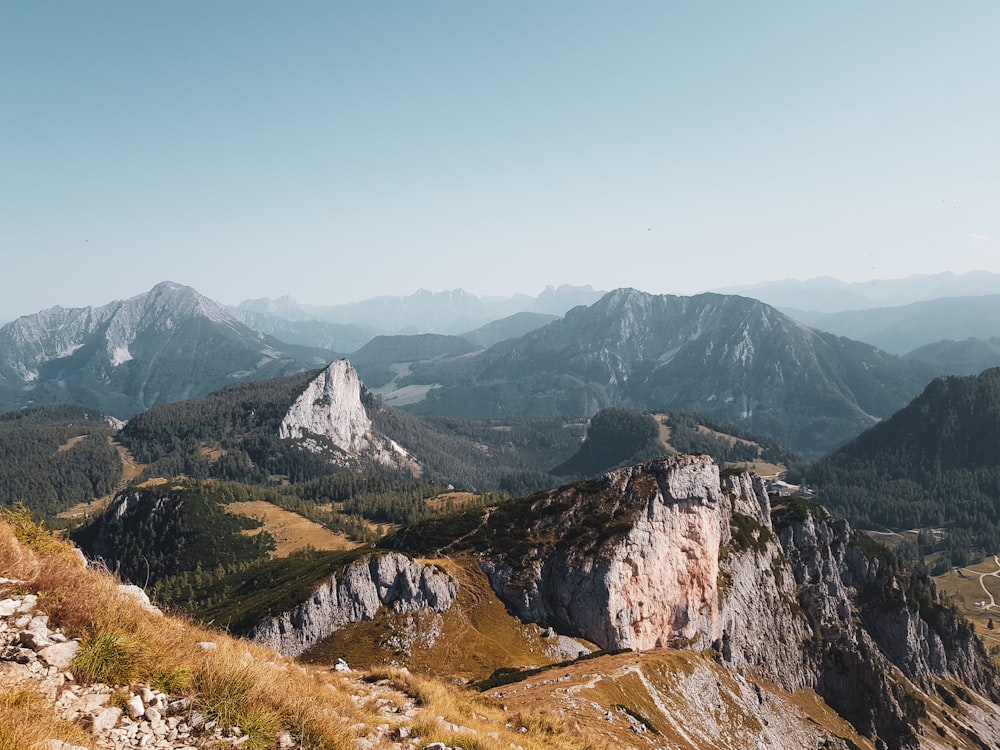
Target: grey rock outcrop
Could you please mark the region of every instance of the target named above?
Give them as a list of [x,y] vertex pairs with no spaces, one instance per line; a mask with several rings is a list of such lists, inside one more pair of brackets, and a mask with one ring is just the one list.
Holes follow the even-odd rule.
[[786,500],[773,512],[761,479],[748,472],[724,476],[707,456],[677,456],[611,472],[597,480],[552,491],[524,500],[517,517],[498,509],[489,516],[479,537],[487,543],[480,562],[498,596],[521,618],[589,639],[605,648],[649,649],[668,645],[714,650],[731,667],[748,667],[789,690],[812,687],[860,731],[895,748],[919,747],[918,722],[922,710],[907,684],[932,693],[938,680],[956,680],[995,701],[1000,696],[995,671],[971,627],[939,600],[929,579],[902,567],[890,554],[853,533],[847,523],[799,500]]
[[315,378],[308,385],[288,410],[279,427],[279,437],[283,439],[299,440],[306,449],[316,453],[328,453],[331,445],[341,454],[330,456],[335,459],[364,457],[385,465],[419,472],[419,466],[406,449],[393,440],[379,433],[374,429],[363,400],[366,390],[355,369],[346,358],[333,362]]
[[458,583],[442,570],[416,561],[398,553],[383,553],[368,556],[352,563],[320,584],[309,599],[293,609],[258,623],[249,634],[250,638],[284,655],[296,656],[349,623],[373,619],[383,605],[396,613],[427,609],[442,613],[450,608],[458,592]]
[[361,401],[361,382],[356,371],[345,358],[333,362],[311,382],[289,409],[279,426],[279,437],[284,438],[300,438],[309,434],[324,436],[348,454],[357,454],[365,444],[367,436],[371,428],[371,422]]

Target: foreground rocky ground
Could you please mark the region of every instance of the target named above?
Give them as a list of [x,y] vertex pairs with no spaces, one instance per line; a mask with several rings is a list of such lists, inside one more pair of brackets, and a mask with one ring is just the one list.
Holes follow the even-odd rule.
[[[164,750],[241,747],[251,738],[240,726],[226,726],[197,710],[190,698],[174,697],[143,683],[116,685],[78,682],[70,669],[80,649],[80,639],[70,639],[57,628],[49,628],[49,617],[39,608],[38,595],[14,593],[24,582],[4,578],[0,580],[0,688],[8,692],[30,690],[40,695],[56,717],[81,727],[94,739],[91,747],[118,750],[133,748],[157,748]],[[375,725],[369,735],[354,740],[358,750],[376,747],[421,748],[443,750],[449,746],[439,742],[423,743],[410,724],[418,715],[414,699],[391,687],[388,680],[365,681],[342,661],[334,668],[343,682],[350,683],[354,703],[370,705],[386,722]],[[288,730],[277,734],[277,748],[288,749],[301,746],[301,740]],[[439,717],[443,730],[457,734],[478,735],[477,730],[453,724]],[[47,740],[48,750],[75,750],[78,746],[56,739]],[[205,651],[217,648],[214,642],[206,641],[199,644]]]

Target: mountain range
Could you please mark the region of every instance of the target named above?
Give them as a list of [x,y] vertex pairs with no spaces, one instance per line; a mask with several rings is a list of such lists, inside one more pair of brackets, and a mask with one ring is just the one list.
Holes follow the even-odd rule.
[[[784,310],[792,317],[809,326],[868,343],[892,353],[903,355],[913,350],[945,340],[985,339],[1000,336],[1000,294],[980,296],[948,297],[915,302],[906,305],[829,313]],[[1000,363],[992,360],[991,367]]]
[[[930,378],[925,368],[867,345],[808,328],[767,305],[744,297],[709,294],[680,297],[622,289],[609,293],[592,306],[575,308],[562,318],[517,339],[505,341],[479,353],[406,365],[409,373],[393,381],[392,389],[422,389],[423,398],[409,401],[405,408],[420,414],[497,418],[513,414],[540,416],[565,415],[585,417],[608,405],[643,409],[685,409],[713,416],[784,442],[800,452],[816,453],[828,450],[902,407]],[[384,387],[377,391],[391,401],[393,390]]]
[[20,318],[0,328],[0,411],[31,405],[71,403],[123,418],[156,404],[204,395],[230,382],[260,378],[269,378],[324,365],[335,356],[331,351],[288,344],[248,327],[222,306],[184,286],[165,281],[142,295],[101,306],[70,309],[58,307]]
[[830,277],[821,277],[804,280],[789,279],[726,287],[714,290],[721,293],[749,296],[785,310],[832,313],[902,305],[946,297],[976,296],[1000,294],[1000,275],[984,271],[973,271],[963,274],[948,273],[917,275],[895,279],[880,279],[862,282],[846,282]]
[[[469,338],[491,344],[487,349],[463,337],[432,334],[375,337],[351,355],[364,381],[386,402],[423,415],[484,418],[531,417],[588,417],[605,406],[696,411],[779,440],[806,454],[827,451],[906,404],[938,370],[920,361],[899,359],[868,345],[808,328],[762,302],[731,295],[706,294],[683,298],[623,289],[606,294],[589,307],[577,306],[555,321],[536,314],[496,321]],[[324,366],[339,356],[334,351],[287,344],[247,325],[234,312],[181,285],[165,282],[143,295],[97,308],[51,309],[0,327],[0,409],[68,402],[124,418],[151,406],[203,395],[240,380],[262,379]]]
[[573,307],[592,304],[605,293],[588,286],[562,285],[558,287],[549,286],[536,297],[520,294],[509,297],[479,297],[461,289],[433,293],[422,289],[411,295],[377,297],[354,303],[328,306],[304,305],[287,296],[276,299],[263,298],[244,301],[237,308],[242,312],[264,314],[288,321],[314,321],[359,327],[375,334],[414,334],[425,333],[458,334],[519,313],[560,316]]
[[[561,418],[478,421],[416,416],[389,407],[366,389],[346,358],[275,379],[234,382],[205,397],[154,406],[121,425],[83,409],[27,409],[4,416],[2,450],[24,469],[29,448],[76,488],[92,481],[94,494],[121,480],[126,486],[72,538],[131,582],[148,585],[155,601],[325,669],[345,658],[377,679],[401,667],[479,686],[491,701],[522,707],[529,696],[594,733],[602,720],[622,747],[678,747],[980,748],[1000,740],[998,675],[974,630],[936,590],[924,569],[909,570],[897,556],[802,497],[768,496],[761,478],[742,468],[721,469],[706,455],[673,455],[615,469],[620,462],[660,452],[665,440],[704,435],[751,448],[754,459],[773,449],[680,416],[607,409],[586,421]],[[677,379],[695,393],[695,377],[680,369],[698,363],[706,389],[745,371],[779,393],[835,393],[842,405],[881,397],[875,387],[912,365],[867,345],[808,329],[761,302],[713,294],[681,298],[618,290],[527,335],[483,349],[455,336],[384,336],[371,341],[359,359],[387,370],[397,385],[411,375],[456,372],[482,388],[489,367],[537,372],[538,383],[568,375],[596,386],[612,376],[639,396],[663,392]],[[964,498],[970,482],[996,485],[996,476],[974,473],[990,463],[1000,412],[1000,370],[975,377],[935,379],[917,399],[827,459],[835,471],[868,471],[849,496],[897,502],[878,481],[940,480]],[[359,542],[380,540],[377,548],[278,550],[274,515],[280,511]],[[948,532],[957,539],[986,512],[952,499]],[[545,466],[576,474],[568,459],[602,475],[554,488]],[[814,482],[822,502],[838,499],[819,473]],[[254,734],[273,745],[285,718]],[[522,497],[459,491],[478,487],[510,488]],[[137,470],[127,479],[110,464],[119,456]],[[778,377],[786,367],[811,378]],[[421,738],[435,730],[413,725]],[[513,385],[535,385],[520,375]]]

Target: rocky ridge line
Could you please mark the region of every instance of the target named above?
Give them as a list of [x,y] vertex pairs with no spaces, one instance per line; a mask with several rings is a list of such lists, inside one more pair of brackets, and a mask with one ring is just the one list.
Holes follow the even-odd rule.
[[258,623],[248,635],[251,639],[284,655],[297,656],[348,623],[373,619],[380,608],[384,606],[397,613],[427,609],[440,613],[450,608],[458,593],[458,583],[448,574],[432,566],[423,564],[398,553],[380,553],[353,562],[318,585],[311,597],[293,609]]

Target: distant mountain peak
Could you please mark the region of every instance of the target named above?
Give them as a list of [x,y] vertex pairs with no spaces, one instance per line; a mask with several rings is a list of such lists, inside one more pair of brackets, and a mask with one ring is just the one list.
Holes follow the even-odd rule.
[[327,441],[351,458],[369,458],[388,466],[418,471],[420,466],[401,445],[374,430],[363,399],[368,393],[357,372],[346,358],[334,361],[309,383],[306,388],[290,407],[279,427],[279,437],[283,439],[299,440],[306,449],[315,453],[326,453],[322,440]]
[[69,308],[54,307],[19,319],[0,328],[0,410],[31,404],[75,402],[122,417],[159,403],[204,394],[236,380],[280,375],[307,369],[329,361],[329,354],[282,344],[243,324],[225,307],[204,296],[191,287],[165,280],[142,294],[97,307]]
[[282,421],[279,430],[279,437],[289,439],[299,439],[311,434],[325,437],[346,453],[356,456],[365,444],[371,428],[371,423],[361,399],[362,385],[357,372],[346,358],[333,362],[314,379],[292,405]]

